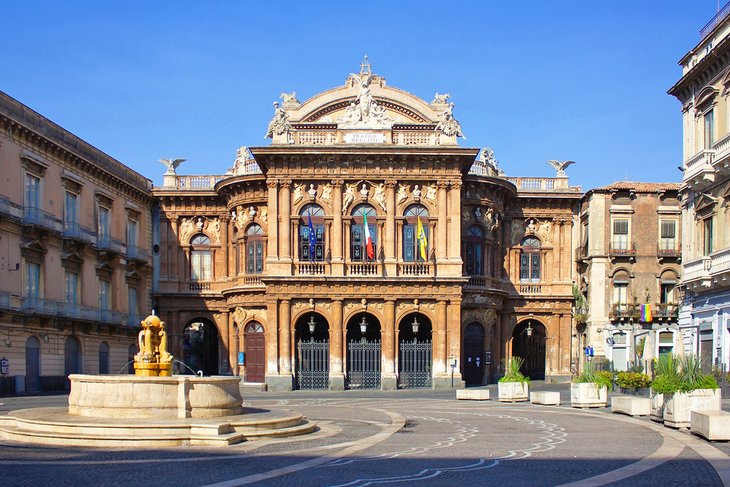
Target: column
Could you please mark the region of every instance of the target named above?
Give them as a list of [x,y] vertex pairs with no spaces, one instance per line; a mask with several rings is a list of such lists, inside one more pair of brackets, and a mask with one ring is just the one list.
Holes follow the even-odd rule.
[[342,203],[342,189],[344,185],[344,180],[333,180],[331,183],[333,187],[332,197],[333,197],[332,205],[333,209],[333,233],[331,241],[332,245],[332,259],[332,274],[339,276],[344,275],[343,260],[343,236]]
[[332,321],[330,325],[330,390],[335,390],[339,391],[344,390],[343,353],[342,339],[343,331],[343,303],[341,299],[336,299],[332,301]]
[[386,220],[384,230],[381,238],[384,244],[385,260],[386,265],[390,263],[394,263],[396,259],[395,243],[396,239],[396,229],[395,220],[396,210],[395,193],[396,181],[389,180],[385,182],[386,192]]
[[223,353],[219,353],[220,361],[220,372],[222,375],[226,375],[230,373],[230,364],[232,363],[230,359],[231,355],[230,340],[231,327],[230,326],[230,316],[228,311],[220,313],[219,324],[220,333],[223,350]]
[[[464,388],[464,383],[462,380],[461,370],[462,366],[461,361],[461,345],[460,341],[461,335],[461,299],[452,299],[447,306],[447,348],[449,356],[457,359],[457,366],[454,370],[453,375],[454,388]],[[451,371],[448,372],[451,376]]]
[[267,180],[268,194],[268,221],[267,258],[267,262],[274,262],[278,260],[278,234],[279,236],[278,227],[279,216],[278,211],[278,180]]
[[436,320],[434,328],[433,345],[434,349],[433,368],[435,375],[447,376],[449,372],[448,367],[449,369],[446,341],[447,307],[446,301],[441,300],[436,303]]
[[231,273],[231,265],[229,255],[229,227],[228,222],[229,220],[227,216],[223,216],[225,217],[220,218],[220,237],[223,260],[224,260],[223,271],[223,276],[221,276],[226,278],[231,275],[235,275],[235,272]]
[[[278,376],[279,369],[278,362],[279,349],[278,342],[278,304],[276,299],[271,299],[266,301],[266,338],[265,342],[266,372],[266,382],[269,387],[273,387],[276,383]],[[239,329],[239,334],[243,336],[243,329]],[[241,338],[239,336],[239,343]]]
[[281,181],[280,206],[281,215],[280,228],[280,260],[291,262],[290,246],[291,238],[291,232],[290,209],[291,209],[290,194],[291,180]]
[[382,324],[383,335],[382,346],[382,363],[381,384],[382,390],[395,390],[397,387],[397,383],[395,367],[396,345],[395,332],[396,327],[395,316],[395,300],[386,300],[384,303],[384,321]]
[[279,351],[279,370],[281,375],[291,375],[291,337],[290,330],[291,312],[290,305],[291,303],[289,299],[284,299],[280,301],[279,312],[280,319],[279,324],[279,340],[280,344]]
[[436,254],[437,263],[443,262],[447,257],[447,249],[448,245],[447,236],[448,212],[447,201],[448,181],[438,181],[438,229],[436,243],[437,243]]
[[450,224],[447,238],[449,243],[448,256],[449,260],[454,264],[458,264],[452,269],[452,274],[461,276],[461,207],[460,197],[461,181],[452,181],[449,193],[450,208],[449,209]]
[[171,248],[174,237],[171,231],[171,226],[172,224],[162,212],[159,217],[160,227],[160,234],[159,238],[160,248],[160,280],[168,280],[170,275],[171,255]]

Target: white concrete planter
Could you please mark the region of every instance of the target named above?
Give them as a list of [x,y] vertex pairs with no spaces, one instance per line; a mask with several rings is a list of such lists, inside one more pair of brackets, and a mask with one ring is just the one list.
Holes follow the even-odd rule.
[[528,394],[529,386],[528,382],[498,382],[498,399],[502,402],[515,402],[528,401],[529,393]]
[[595,407],[603,407],[607,406],[607,387],[594,383],[571,383],[571,406],[574,407],[584,408]]
[[687,393],[679,392],[666,395],[665,400],[663,417],[665,426],[676,428],[689,428],[691,425],[691,411],[717,411],[721,410],[721,397],[719,389],[698,389]]
[[662,422],[664,418],[664,394],[655,392],[652,388],[650,391],[650,419],[658,422]]

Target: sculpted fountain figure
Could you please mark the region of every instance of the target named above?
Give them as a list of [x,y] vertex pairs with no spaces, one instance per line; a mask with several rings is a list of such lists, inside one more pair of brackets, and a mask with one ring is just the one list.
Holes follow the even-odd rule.
[[163,376],[168,377],[172,375],[172,363],[173,357],[167,350],[168,339],[164,327],[164,323],[156,315],[152,314],[141,322],[142,328],[138,335],[139,352],[135,356],[134,366],[136,375],[141,376]]

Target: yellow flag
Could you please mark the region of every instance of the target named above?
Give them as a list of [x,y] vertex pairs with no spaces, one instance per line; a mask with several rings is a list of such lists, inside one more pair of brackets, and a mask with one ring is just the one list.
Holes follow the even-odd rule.
[[426,235],[419,215],[417,218],[417,241],[420,255],[423,261],[427,261],[427,248],[428,244]]

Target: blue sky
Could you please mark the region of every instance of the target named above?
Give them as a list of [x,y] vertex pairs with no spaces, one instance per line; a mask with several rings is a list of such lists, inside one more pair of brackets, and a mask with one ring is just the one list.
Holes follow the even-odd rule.
[[284,91],[295,91],[301,101],[342,83],[368,53],[374,71],[393,85],[430,101],[435,92],[449,92],[466,137],[461,146],[493,148],[502,168],[511,176],[554,177],[547,159],[576,160],[568,170],[572,185],[582,185],[584,190],[622,180],[645,181],[680,181],[681,119],[679,102],[665,93],[681,76],[677,61],[700,41],[699,30],[717,11],[717,0],[500,2],[496,1],[315,2],[171,1],[80,2],[74,1],[4,2],[2,8],[0,89],[159,184],[165,168],[157,160],[163,157],[186,157],[177,174],[221,174],[232,165],[238,146],[269,145],[263,137],[272,113],[271,103]]

